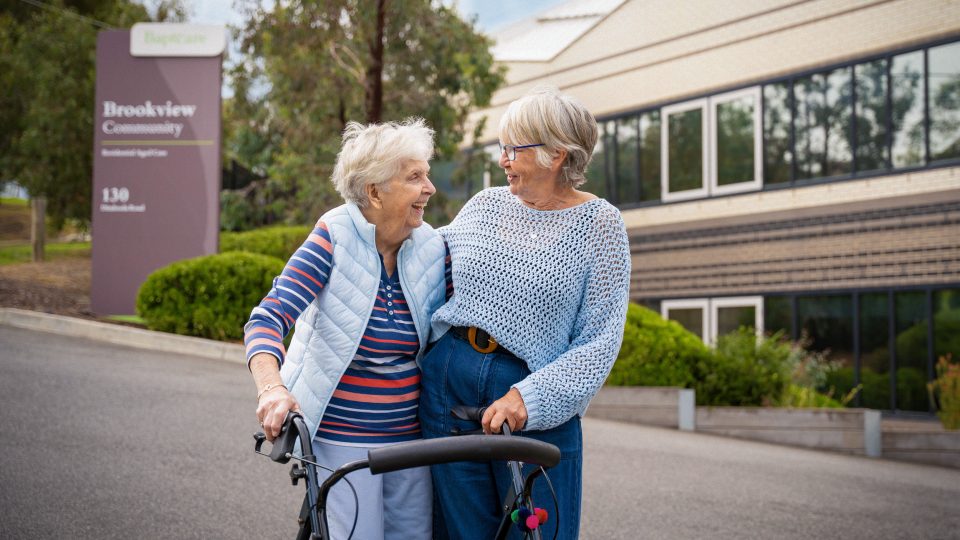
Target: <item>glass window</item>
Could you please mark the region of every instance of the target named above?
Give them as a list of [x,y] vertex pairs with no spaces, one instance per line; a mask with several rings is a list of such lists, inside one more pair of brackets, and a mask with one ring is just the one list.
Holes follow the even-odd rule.
[[638,157],[638,120],[636,116],[616,120],[616,175],[615,179],[616,193],[616,203],[620,204],[637,202],[639,200]]
[[606,198],[607,194],[607,163],[606,165],[608,150],[613,148],[608,143],[607,126],[608,122],[602,122],[598,124],[599,133],[597,143],[590,163],[586,174],[587,182],[583,188],[601,198]]
[[713,174],[711,184],[711,193],[717,194],[743,191],[760,188],[760,132],[761,124],[759,114],[760,91],[758,87],[711,98],[712,108],[711,135],[711,154],[713,158]]
[[847,174],[851,171],[850,131],[851,115],[851,85],[850,68],[841,68],[826,73],[816,74],[796,80],[794,86],[797,113],[795,125],[798,178],[813,178],[837,176]]
[[677,322],[687,330],[696,335],[700,338],[704,339],[703,333],[704,315],[704,310],[697,308],[675,308],[668,310],[668,318]]
[[692,299],[690,300],[666,300],[661,303],[661,315],[666,319],[675,321],[692,333],[698,336],[701,340],[706,341],[708,330],[707,317],[708,299]]
[[[833,387],[834,396],[842,398],[854,387],[852,374],[855,366],[853,356],[852,299],[851,295],[820,295],[818,296],[800,296],[797,300],[797,309],[798,321],[805,346],[810,350],[827,353],[828,359],[837,363],[839,367],[838,373],[829,379],[828,385]],[[842,376],[845,372],[849,376]]]
[[498,144],[484,146],[485,164],[485,173],[488,177],[489,186],[504,186],[508,185],[504,171],[499,165],[499,161],[501,152]]
[[891,112],[892,164],[895,168],[914,166],[923,164],[925,159],[924,124],[924,109],[923,50],[897,56],[892,59],[890,79],[892,106]]
[[753,297],[736,297],[716,298],[710,300],[711,309],[710,314],[710,343],[715,343],[718,337],[736,331],[741,327],[753,328],[761,336],[763,332],[763,317],[762,313],[763,303],[762,297],[757,296]]
[[888,292],[860,294],[860,379],[862,386],[859,403],[864,407],[878,409],[892,409],[890,390],[889,312],[889,311]]
[[770,334],[778,332],[783,332],[783,336],[789,339],[791,336],[791,322],[792,318],[791,305],[791,299],[787,296],[773,296],[764,298],[764,321],[765,331]]
[[935,360],[947,355],[952,355],[954,361],[960,360],[960,289],[944,289],[933,293],[934,340],[935,344],[934,355]]
[[789,83],[769,84],[764,87],[764,141],[765,145],[764,182],[768,184],[779,184],[789,182],[791,177],[791,166],[792,154],[790,150],[790,129],[791,115],[789,101]]
[[655,201],[660,200],[661,180],[661,147],[660,114],[658,110],[645,113],[640,115],[639,124],[641,146],[640,147],[640,160],[639,164],[641,189],[640,196],[640,201]]
[[706,148],[704,144],[704,137],[706,124],[705,107],[705,99],[663,109],[665,128],[662,135],[662,141],[665,158],[662,164],[662,182],[665,183],[662,193],[664,200],[676,200],[693,198],[706,195]]
[[926,311],[926,292],[900,292],[895,295],[896,333],[896,408],[901,410],[924,411],[929,410],[929,400],[926,387],[927,377],[928,333]]
[[930,130],[930,160],[960,158],[960,42],[952,44],[931,48],[928,53],[929,82],[930,88],[929,98]]
[[887,156],[887,135],[886,131],[887,117],[887,60],[879,60],[855,66],[856,90],[857,171],[872,171],[886,168]]

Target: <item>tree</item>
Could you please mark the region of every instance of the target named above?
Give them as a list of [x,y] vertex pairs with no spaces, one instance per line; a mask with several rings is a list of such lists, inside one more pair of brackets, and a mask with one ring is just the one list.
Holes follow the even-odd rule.
[[[57,229],[67,218],[89,223],[90,213],[95,75],[96,34],[105,27],[125,28],[136,22],[152,20],[146,8],[129,0],[89,0],[70,2],[48,2],[45,9],[21,3],[0,9],[0,47],[5,52],[0,57],[0,77],[4,90],[0,98],[0,178],[16,180],[33,197],[47,197],[47,211]],[[163,1],[157,5],[156,13],[160,17],[182,17],[184,12],[179,2]]]
[[474,106],[485,106],[504,79],[502,70],[494,67],[489,39],[477,32],[472,23],[461,20],[452,9],[428,0],[373,0],[278,1],[269,9],[248,3],[245,8],[245,23],[240,32],[243,56],[231,73],[235,95],[229,106],[227,154],[255,170],[261,166],[270,178],[265,189],[288,201],[288,218],[293,221],[307,222],[340,201],[328,179],[340,142],[340,134],[348,121],[382,122],[420,115],[437,131],[438,156],[448,158],[454,156],[463,137],[467,114]]

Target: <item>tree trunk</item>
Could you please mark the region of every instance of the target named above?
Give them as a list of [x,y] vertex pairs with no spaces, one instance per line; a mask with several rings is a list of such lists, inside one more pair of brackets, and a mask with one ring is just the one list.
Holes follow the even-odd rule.
[[32,258],[33,262],[41,262],[44,260],[45,244],[45,235],[46,231],[45,222],[46,198],[41,196],[31,199],[32,214],[31,225]]
[[366,110],[368,123],[376,123],[381,122],[383,93],[382,80],[384,45],[384,36],[386,0],[377,0],[376,26],[373,40],[368,44],[371,57],[371,61],[366,73]]

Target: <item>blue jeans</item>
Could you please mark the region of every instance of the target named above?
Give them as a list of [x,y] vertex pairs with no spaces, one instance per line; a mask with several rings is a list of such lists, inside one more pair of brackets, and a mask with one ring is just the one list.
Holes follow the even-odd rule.
[[[480,427],[477,423],[462,421],[452,417],[449,410],[456,405],[480,407],[488,405],[503,396],[513,385],[531,373],[523,360],[508,354],[483,354],[477,352],[465,341],[448,331],[427,353],[422,360],[422,385],[419,411],[424,438],[448,437],[454,428],[474,430]],[[502,506],[513,485],[505,462],[460,462],[432,466],[435,501],[434,538],[490,540],[496,532],[503,514]],[[533,493],[533,503],[549,512],[549,519],[541,528],[545,539],[552,539],[559,519],[559,540],[578,538],[581,499],[582,455],[582,439],[580,418],[576,416],[558,427],[543,431],[524,431],[519,434],[556,445],[561,451],[561,463],[547,471],[556,492],[559,516],[545,478],[537,479]],[[517,528],[511,525],[510,538],[523,538]],[[532,470],[532,466],[525,465],[524,474]]]

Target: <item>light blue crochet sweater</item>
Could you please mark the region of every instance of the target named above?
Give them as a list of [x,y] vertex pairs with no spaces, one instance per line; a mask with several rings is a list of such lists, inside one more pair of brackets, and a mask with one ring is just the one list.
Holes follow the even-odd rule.
[[558,211],[538,211],[525,206],[505,188],[492,188],[480,192],[467,203],[449,226],[438,229],[448,244],[452,258],[453,297],[433,315],[434,329],[444,331],[451,326],[476,326],[488,331],[497,341],[526,362],[532,374],[513,386],[520,391],[528,412],[527,430],[543,430],[558,426],[576,414],[582,415],[610,372],[621,345],[630,285],[630,249],[620,211],[601,198]]

